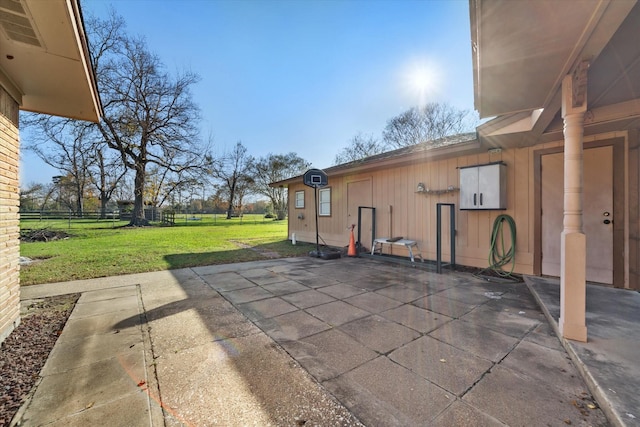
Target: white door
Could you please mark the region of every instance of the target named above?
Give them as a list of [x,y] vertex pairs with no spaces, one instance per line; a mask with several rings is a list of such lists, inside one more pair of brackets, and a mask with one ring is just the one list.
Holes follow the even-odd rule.
[[[583,230],[586,235],[587,256],[586,263],[586,279],[590,281],[609,284],[613,284],[613,148],[608,146],[584,150],[583,197]],[[542,275],[560,276],[560,257],[561,235],[563,227],[563,152],[541,156],[542,198]]]

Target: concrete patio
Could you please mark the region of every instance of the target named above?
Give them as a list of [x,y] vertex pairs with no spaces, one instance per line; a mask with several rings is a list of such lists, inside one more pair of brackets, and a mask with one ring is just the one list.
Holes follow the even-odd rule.
[[[610,420],[617,425],[640,426],[640,396],[637,391],[640,386],[640,364],[637,359],[640,354],[640,294],[636,291],[609,288],[587,283],[587,313],[588,343],[565,340],[561,341]],[[560,313],[560,288],[558,279],[535,277],[526,277],[526,281],[536,299],[539,303],[553,328],[557,332]]]
[[[203,267],[26,287],[21,291],[23,300],[81,291],[82,295],[43,370],[36,392],[15,418],[14,425],[97,425],[109,420],[109,425],[368,425],[372,426],[413,425],[607,425],[621,421],[636,426],[638,420],[624,415],[607,420],[525,283],[490,283],[467,274],[451,272],[443,274],[366,259],[348,258],[326,261],[305,257],[246,263]],[[637,377],[617,378],[614,390],[637,389]]]

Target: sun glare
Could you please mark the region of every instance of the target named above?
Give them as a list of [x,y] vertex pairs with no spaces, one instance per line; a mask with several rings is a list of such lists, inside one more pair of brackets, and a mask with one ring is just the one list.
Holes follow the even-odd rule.
[[413,100],[419,104],[424,104],[437,95],[440,77],[436,66],[423,62],[415,62],[405,69],[405,85],[407,93]]
[[431,74],[428,69],[424,68],[415,68],[412,72],[410,76],[410,84],[416,91],[421,92],[427,90],[431,84],[433,78]]

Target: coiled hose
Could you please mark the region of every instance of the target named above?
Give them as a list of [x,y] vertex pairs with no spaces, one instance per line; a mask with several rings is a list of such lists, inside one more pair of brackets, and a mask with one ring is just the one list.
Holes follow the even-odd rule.
[[[489,268],[493,270],[497,275],[504,277],[510,277],[515,267],[516,226],[514,220],[510,215],[498,215],[494,222],[491,238],[491,242],[489,258]],[[505,234],[503,228],[505,222],[509,225],[511,237],[510,246],[506,251],[505,242]],[[511,269],[507,272],[502,268],[511,262]]]

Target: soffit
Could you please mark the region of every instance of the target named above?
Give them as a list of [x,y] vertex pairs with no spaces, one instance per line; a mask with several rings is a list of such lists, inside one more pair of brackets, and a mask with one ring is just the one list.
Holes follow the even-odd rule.
[[640,43],[635,42],[638,38],[638,6],[636,0],[597,0],[563,1],[547,0],[525,1],[470,0],[470,5],[474,66],[475,107],[483,118],[539,109],[549,106],[557,95],[563,77],[572,71],[580,61],[589,60],[592,66],[589,71],[588,102],[594,99],[596,104],[621,102],[637,93],[638,60]]
[[640,99],[640,3],[636,3],[598,57],[593,62],[588,72],[588,109],[596,109],[611,105],[618,104],[634,99]]
[[93,121],[97,121],[102,113],[95,79],[91,66],[78,0],[0,0],[0,82],[15,99],[23,110]]

